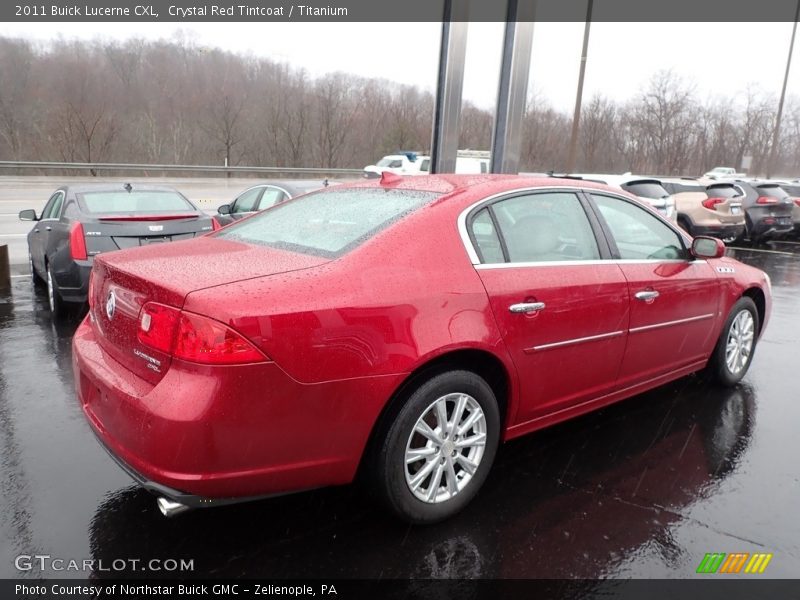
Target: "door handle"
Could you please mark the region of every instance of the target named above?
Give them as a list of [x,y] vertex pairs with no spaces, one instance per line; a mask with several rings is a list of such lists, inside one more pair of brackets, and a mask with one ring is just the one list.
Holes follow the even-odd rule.
[[528,313],[537,312],[544,309],[546,306],[544,302],[530,302],[528,303],[522,303],[512,304],[509,308],[510,312],[515,313]]
[[642,301],[649,303],[655,300],[660,295],[658,291],[652,290],[643,290],[645,291],[640,291],[635,294],[635,298]]
[[52,231],[52,228],[49,226],[48,226],[44,228],[46,229],[44,230],[48,231]]

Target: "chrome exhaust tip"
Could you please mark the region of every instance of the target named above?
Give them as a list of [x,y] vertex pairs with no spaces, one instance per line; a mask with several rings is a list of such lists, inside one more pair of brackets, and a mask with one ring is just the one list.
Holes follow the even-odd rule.
[[164,497],[157,497],[157,505],[159,510],[163,516],[170,518],[178,515],[191,509],[189,506],[174,501]]

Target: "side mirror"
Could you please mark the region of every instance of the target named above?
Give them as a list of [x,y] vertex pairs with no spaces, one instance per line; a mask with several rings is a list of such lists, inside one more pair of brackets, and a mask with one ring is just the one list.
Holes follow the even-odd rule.
[[218,207],[218,214],[223,215],[227,215],[231,213],[231,205],[229,204],[225,204]]
[[19,219],[23,221],[37,221],[40,219],[37,215],[35,210],[31,209],[27,209],[19,212]]
[[697,258],[719,258],[725,255],[725,245],[720,239],[704,236],[695,237],[692,243],[691,250],[692,255]]

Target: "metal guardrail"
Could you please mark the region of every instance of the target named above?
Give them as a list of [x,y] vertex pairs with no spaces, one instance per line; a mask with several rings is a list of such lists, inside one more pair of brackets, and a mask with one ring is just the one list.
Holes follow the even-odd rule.
[[291,167],[228,166],[208,165],[183,165],[149,164],[105,163],[40,162],[28,161],[0,161],[0,168],[23,169],[35,169],[54,170],[58,169],[98,171],[126,170],[139,171],[178,171],[232,173],[273,173],[309,175],[362,175],[363,171],[359,169]]

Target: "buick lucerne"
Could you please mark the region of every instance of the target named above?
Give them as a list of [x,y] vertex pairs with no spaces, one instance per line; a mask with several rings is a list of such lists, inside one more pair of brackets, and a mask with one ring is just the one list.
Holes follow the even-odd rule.
[[156,495],[163,514],[351,482],[361,474],[394,513],[413,523],[435,522],[458,512],[475,496],[489,473],[499,443],[607,405],[700,370],[720,384],[734,386],[746,373],[771,310],[770,282],[764,273],[725,256],[724,243],[714,238],[691,238],[653,209],[626,192],[588,181],[512,176],[428,176],[409,178],[385,174],[382,179],[325,189],[286,202],[198,239],[102,254],[95,258],[90,284],[90,311],[73,338],[75,381],[83,411],[101,443],[130,475]]

